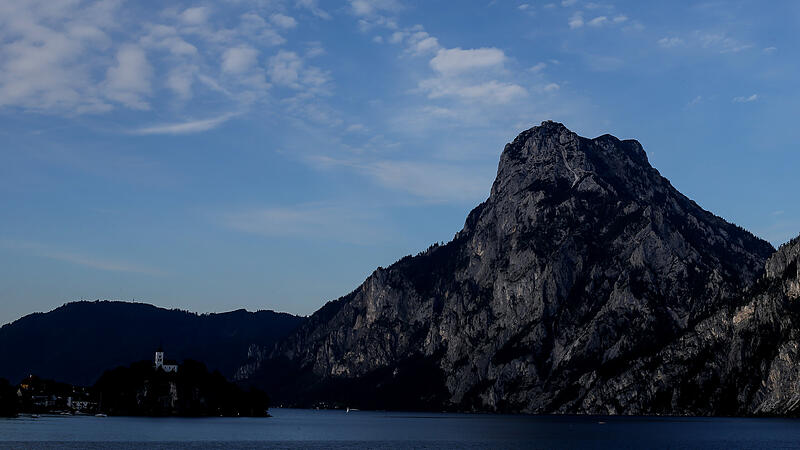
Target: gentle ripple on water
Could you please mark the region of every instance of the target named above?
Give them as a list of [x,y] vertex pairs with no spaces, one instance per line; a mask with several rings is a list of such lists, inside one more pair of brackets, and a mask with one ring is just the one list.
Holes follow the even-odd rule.
[[43,416],[37,419],[26,417],[0,420],[0,448],[38,449],[60,448],[99,449],[178,448],[182,449],[221,448],[228,450],[259,448],[281,448],[285,449],[316,448],[334,449],[357,448],[410,449],[459,448],[507,448],[511,449],[588,448],[604,449],[633,448],[700,448],[723,449],[750,448],[800,448],[800,421],[788,419],[606,417],[572,416],[541,416],[428,413],[353,412],[282,409],[273,409],[273,418],[204,418],[196,419],[168,418]]

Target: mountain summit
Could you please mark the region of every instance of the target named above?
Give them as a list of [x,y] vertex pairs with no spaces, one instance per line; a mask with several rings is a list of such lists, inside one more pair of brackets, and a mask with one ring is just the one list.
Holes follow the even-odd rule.
[[736,300],[757,281],[774,249],[770,244],[708,212],[676,190],[658,171],[651,167],[640,143],[605,135],[592,139],[582,138],[559,123],[545,122],[524,132],[504,148],[489,198],[470,213],[463,228],[450,243],[404,258],[386,269],[378,268],[357,290],[324,306],[277,346],[251,349],[249,363],[239,370],[239,377],[260,383],[279,401],[298,404],[322,401],[365,407],[453,409],[491,411],[610,413],[655,412],[657,396],[637,396],[636,387],[621,383],[632,370],[644,373],[643,362]]

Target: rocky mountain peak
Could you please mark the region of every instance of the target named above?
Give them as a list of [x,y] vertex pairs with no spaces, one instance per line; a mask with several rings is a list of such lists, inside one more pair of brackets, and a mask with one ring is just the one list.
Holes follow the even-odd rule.
[[540,125],[522,132],[511,143],[507,144],[501,156],[496,180],[492,188],[492,197],[512,197],[522,189],[536,188],[547,185],[563,192],[569,190],[601,194],[620,194],[629,197],[650,196],[653,190],[663,190],[666,181],[652,168],[640,143],[634,140],[620,140],[608,133],[593,139],[580,137],[559,122],[545,121]]
[[800,262],[800,236],[782,245],[766,263],[766,277],[771,280],[776,281],[782,281],[786,290],[788,296],[795,299],[800,297],[800,269],[798,269],[798,262]]

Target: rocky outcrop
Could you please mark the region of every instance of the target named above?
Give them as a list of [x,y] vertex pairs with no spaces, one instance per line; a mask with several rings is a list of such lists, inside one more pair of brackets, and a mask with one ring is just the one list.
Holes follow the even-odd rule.
[[[668,391],[675,383],[692,379],[692,365],[706,357],[705,352],[723,345],[717,334],[725,335],[749,317],[745,309],[732,309],[761,276],[767,257],[775,251],[768,243],[706,211],[680,193],[650,165],[640,143],[607,135],[592,139],[582,138],[559,123],[546,122],[522,133],[504,148],[490,197],[470,213],[462,230],[449,242],[375,271],[356,291],[323,307],[276,347],[251,349],[251,359],[238,376],[263,384],[276,400],[301,404],[319,400],[365,406],[532,412],[641,413],[692,410],[691,387],[676,396]],[[734,378],[734,360],[724,362]],[[709,362],[708,373],[717,367]]]
[[[797,288],[800,281],[797,265],[800,254],[800,237],[781,247],[767,262],[765,276],[736,301],[722,307],[718,312],[702,321],[674,342],[655,354],[640,359],[631,369],[609,381],[602,389],[584,400],[579,408],[592,411],[604,409],[610,412],[642,413],[651,412],[699,415],[797,415],[800,410],[800,395],[796,388],[800,382],[800,305]],[[627,392],[622,403],[614,403],[620,392]]]

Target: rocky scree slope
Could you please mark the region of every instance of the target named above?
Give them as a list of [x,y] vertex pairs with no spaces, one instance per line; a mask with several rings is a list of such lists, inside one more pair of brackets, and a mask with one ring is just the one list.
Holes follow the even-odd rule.
[[239,378],[257,382],[269,390],[275,401],[302,405],[320,401],[365,407],[530,412],[645,412],[653,409],[653,398],[629,398],[631,386],[619,381],[650,357],[725,307],[760,277],[767,257],[775,251],[770,244],[706,211],[680,193],[650,165],[639,142],[606,135],[593,139],[582,138],[559,123],[546,122],[522,133],[504,148],[489,198],[470,213],[462,230],[449,243],[403,259],[385,269],[379,268],[355,291],[324,306],[276,347],[251,347],[249,362],[238,371]]

